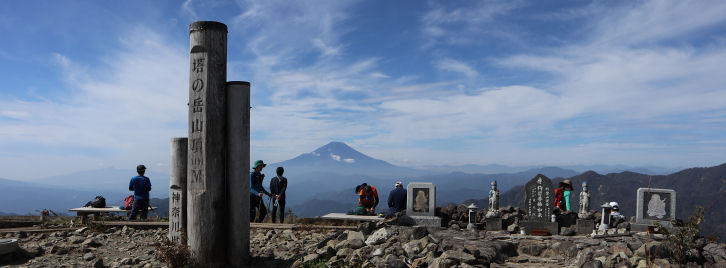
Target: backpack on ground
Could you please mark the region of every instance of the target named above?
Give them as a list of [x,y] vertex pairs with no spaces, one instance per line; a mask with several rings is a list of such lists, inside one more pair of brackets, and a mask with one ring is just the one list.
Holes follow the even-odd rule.
[[124,206],[121,208],[125,210],[130,210],[133,208],[134,200],[134,195],[130,195],[124,199]]
[[85,207],[101,208],[105,208],[106,206],[106,202],[104,197],[100,196],[96,196],[93,200],[86,203]]

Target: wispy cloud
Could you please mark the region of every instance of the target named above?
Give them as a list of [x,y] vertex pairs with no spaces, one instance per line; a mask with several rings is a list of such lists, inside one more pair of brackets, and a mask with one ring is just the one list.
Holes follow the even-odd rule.
[[441,70],[453,72],[460,73],[468,77],[474,77],[478,75],[478,72],[473,68],[467,64],[461,61],[455,60],[450,58],[446,58],[434,63],[437,68]]
[[[107,65],[90,72],[71,58],[57,53],[51,56],[58,62],[66,81],[66,97],[58,101],[40,100],[35,101],[0,100],[0,113],[6,116],[14,114],[15,121],[3,121],[0,144],[4,152],[0,157],[3,163],[11,163],[24,169],[23,174],[15,174],[15,178],[32,177],[55,174],[53,170],[82,170],[98,162],[113,163],[131,166],[139,162],[151,163],[153,159],[165,159],[168,154],[169,138],[176,136],[185,136],[186,111],[185,106],[187,95],[185,81],[187,59],[183,47],[168,44],[164,38],[149,29],[139,27],[129,31],[119,39],[124,45],[122,50],[109,52],[103,58]],[[34,163],[46,163],[43,169],[33,168]],[[63,161],[63,154],[73,155]],[[42,149],[47,154],[38,154]],[[35,161],[26,161],[33,157]]]

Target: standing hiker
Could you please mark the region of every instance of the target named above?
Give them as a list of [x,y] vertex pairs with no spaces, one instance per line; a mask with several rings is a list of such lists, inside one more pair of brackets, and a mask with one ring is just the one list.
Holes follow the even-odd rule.
[[253,169],[254,171],[250,173],[250,222],[255,221],[255,210],[259,210],[259,215],[257,218],[256,222],[262,222],[267,213],[267,209],[265,206],[262,198],[263,194],[266,195],[271,196],[271,194],[265,190],[262,184],[265,175],[261,173],[262,169],[267,165],[261,160],[257,160],[254,165]]
[[137,172],[138,176],[131,178],[129,185],[129,191],[134,191],[134,200],[132,208],[128,220],[135,220],[136,218],[137,211],[141,211],[140,218],[144,220],[147,219],[148,210],[149,206],[149,192],[151,189],[151,185],[149,177],[144,176],[146,168],[144,165],[137,165]]
[[284,218],[286,197],[287,179],[283,176],[284,170],[283,166],[276,169],[277,176],[271,179],[270,186],[270,191],[273,196],[272,216],[272,223],[275,223],[276,219],[276,212],[279,208],[280,219],[280,223],[284,223]]
[[555,194],[554,206],[561,209],[559,210],[564,213],[564,212],[571,211],[570,200],[571,193],[573,190],[570,180],[566,179],[559,183],[559,188],[554,190]]

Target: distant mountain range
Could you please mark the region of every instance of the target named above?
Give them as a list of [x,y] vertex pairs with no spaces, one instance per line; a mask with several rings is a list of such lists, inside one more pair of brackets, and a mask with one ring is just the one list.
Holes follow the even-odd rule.
[[[574,168],[548,167],[513,167],[494,164],[486,165],[434,166],[414,168],[398,166],[366,155],[341,142],[331,142],[313,151],[282,162],[269,164],[263,171],[266,175],[264,185],[267,189],[270,179],[275,176],[275,168],[282,165],[285,169],[285,176],[289,179],[288,194],[288,207],[300,216],[318,216],[330,212],[341,212],[349,210],[356,202],[354,187],[364,182],[378,187],[382,206],[395,181],[412,182],[433,182],[437,187],[437,203],[441,205],[485,198],[489,190],[491,181],[496,180],[502,192],[523,184],[540,172],[551,178],[566,178],[578,175],[585,166],[569,166]],[[7,180],[0,180],[0,189],[6,190],[0,197],[0,204],[15,204],[0,207],[0,212],[21,214],[32,213],[40,209],[47,208],[62,212],[70,208],[81,206],[98,194],[105,196],[110,204],[119,204],[128,193],[128,181],[135,173],[133,168],[126,170],[107,168],[44,178],[26,182]],[[168,199],[169,176],[166,170],[157,170],[150,166],[147,175],[152,181],[152,198]],[[617,170],[628,168],[627,166],[594,166],[599,170]],[[648,170],[665,170],[649,166]],[[633,167],[632,170],[645,170]]]

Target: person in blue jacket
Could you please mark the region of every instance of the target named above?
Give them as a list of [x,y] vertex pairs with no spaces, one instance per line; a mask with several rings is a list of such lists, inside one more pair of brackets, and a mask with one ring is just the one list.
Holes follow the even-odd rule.
[[151,189],[151,185],[149,177],[144,176],[146,168],[144,165],[137,165],[137,172],[138,176],[131,178],[129,185],[129,190],[134,192],[134,200],[131,212],[128,219],[130,221],[136,219],[137,212],[141,211],[140,219],[147,219],[148,210],[149,206],[149,193]]
[[[254,171],[250,173],[250,222],[262,222],[267,214],[267,209],[264,204],[262,197],[263,195],[272,196],[267,190],[265,190],[262,184],[265,175],[261,173],[262,169],[267,165],[261,160],[257,160],[253,166]],[[259,214],[255,221],[256,210],[259,210]]]
[[401,181],[396,182],[393,190],[389,193],[388,202],[388,209],[385,214],[385,216],[393,216],[396,212],[400,212],[406,210],[407,195],[407,191],[403,186]]

